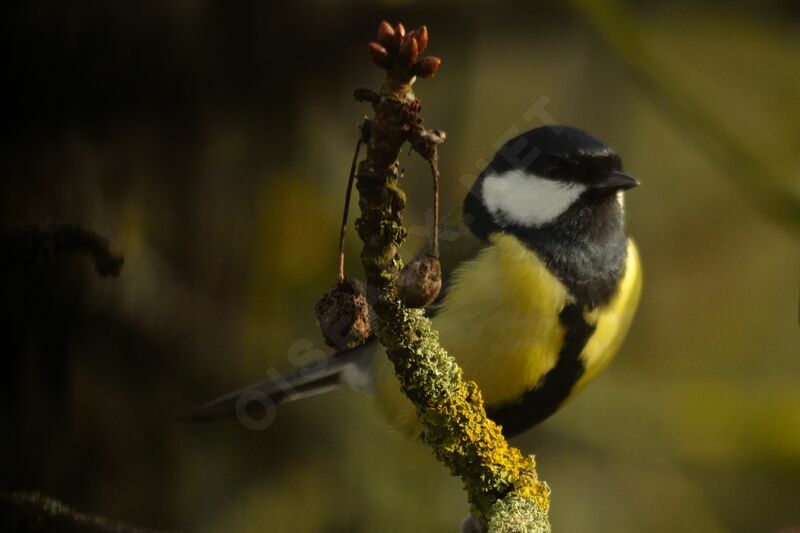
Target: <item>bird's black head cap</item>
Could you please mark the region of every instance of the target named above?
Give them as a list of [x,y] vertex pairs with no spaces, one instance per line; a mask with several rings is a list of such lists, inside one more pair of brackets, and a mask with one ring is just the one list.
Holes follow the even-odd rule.
[[507,141],[496,153],[487,170],[499,174],[515,169],[524,169],[534,175],[566,181],[575,181],[589,184],[603,180],[613,172],[622,170],[622,162],[616,152],[601,140],[582,130],[566,126],[545,126],[530,130]]

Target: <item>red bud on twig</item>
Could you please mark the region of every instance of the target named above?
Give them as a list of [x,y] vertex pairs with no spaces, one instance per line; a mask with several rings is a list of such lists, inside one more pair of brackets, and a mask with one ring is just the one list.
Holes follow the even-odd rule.
[[413,35],[409,34],[408,38],[403,43],[400,48],[399,53],[400,58],[403,64],[409,66],[416,60],[419,55],[419,47],[417,42]]
[[377,42],[385,47],[389,47],[394,42],[395,32],[394,28],[386,21],[382,21],[379,26],[377,34]]
[[427,27],[423,25],[415,32],[415,37],[418,43],[419,47],[419,52],[422,53],[427,48],[428,42],[428,32]]
[[373,61],[376,65],[384,69],[390,68],[391,64],[391,59],[386,49],[381,45],[376,42],[371,42],[368,44],[369,52]]
[[432,78],[438,71],[441,65],[441,60],[436,57],[429,56],[421,59],[414,64],[411,70],[411,73],[416,76],[423,78]]

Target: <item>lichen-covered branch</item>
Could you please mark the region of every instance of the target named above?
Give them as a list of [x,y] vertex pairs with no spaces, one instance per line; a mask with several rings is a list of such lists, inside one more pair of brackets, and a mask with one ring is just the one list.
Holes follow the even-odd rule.
[[534,459],[509,446],[497,425],[487,417],[479,390],[474,382],[466,382],[456,362],[439,344],[437,333],[421,310],[409,309],[398,298],[395,282],[401,267],[398,252],[406,236],[401,215],[407,200],[399,184],[398,156],[404,143],[409,142],[416,152],[431,162],[436,156],[437,146],[445,139],[442,133],[424,128],[421,117],[421,105],[411,90],[417,74],[429,78],[438,70],[439,60],[434,58],[417,59],[427,44],[427,31],[424,27],[407,35],[401,24],[394,28],[383,22],[378,34],[378,42],[369,44],[373,60],[388,72],[379,92],[356,90],[356,98],[372,105],[374,117],[367,121],[368,138],[366,159],[359,164],[356,176],[361,214],[355,225],[363,243],[361,257],[378,322],[378,336],[394,366],[404,392],[416,406],[423,429],[423,439],[441,462],[463,480],[474,513],[486,522],[490,531],[550,531],[547,515],[550,489],[537,476]]

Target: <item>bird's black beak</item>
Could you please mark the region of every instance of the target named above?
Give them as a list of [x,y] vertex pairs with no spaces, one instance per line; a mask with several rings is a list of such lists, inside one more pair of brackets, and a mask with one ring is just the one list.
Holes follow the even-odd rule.
[[593,184],[591,188],[601,191],[605,190],[606,191],[627,190],[640,185],[640,182],[635,178],[619,171],[612,171],[606,178]]

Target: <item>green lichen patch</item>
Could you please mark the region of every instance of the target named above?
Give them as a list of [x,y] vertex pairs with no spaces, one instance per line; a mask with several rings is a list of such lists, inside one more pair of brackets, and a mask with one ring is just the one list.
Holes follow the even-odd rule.
[[488,525],[488,533],[550,533],[551,529],[545,511],[535,505],[528,499],[516,496],[510,496],[504,499],[499,500],[492,506],[492,517]]
[[533,457],[525,456],[506,442],[499,426],[486,416],[480,391],[474,382],[464,382],[462,372],[455,361],[438,343],[438,334],[420,310],[405,309],[397,300],[384,301],[383,310],[394,317],[382,331],[382,340],[389,349],[389,354],[405,394],[417,405],[419,418],[423,426],[423,439],[439,460],[446,464],[453,474],[462,478],[475,512],[486,517],[498,499],[510,494],[533,501],[539,508],[546,510],[549,504],[549,489],[537,477]]

